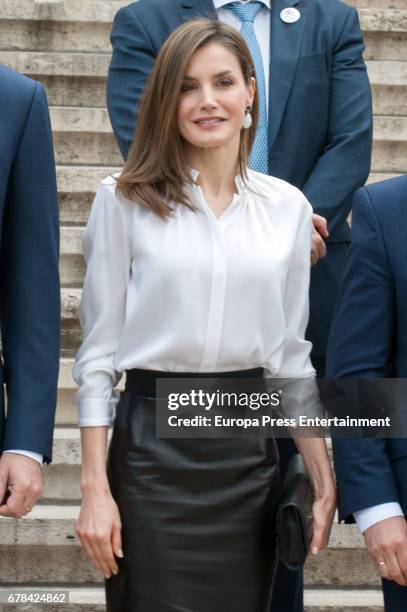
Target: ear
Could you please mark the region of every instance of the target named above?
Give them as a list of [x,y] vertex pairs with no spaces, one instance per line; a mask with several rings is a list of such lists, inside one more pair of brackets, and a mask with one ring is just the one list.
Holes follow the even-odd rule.
[[253,77],[251,77],[249,82],[247,86],[248,95],[247,104],[253,105],[254,96],[256,88],[256,79]]

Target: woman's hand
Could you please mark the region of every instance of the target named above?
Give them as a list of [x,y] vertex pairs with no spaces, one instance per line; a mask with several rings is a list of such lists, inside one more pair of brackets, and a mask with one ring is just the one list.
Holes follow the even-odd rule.
[[310,547],[312,553],[316,554],[327,546],[336,508],[337,497],[334,479],[328,455],[325,439],[321,437],[298,437],[294,435],[294,440],[298,449],[302,456],[313,486],[314,500],[312,508],[313,520],[313,535]]
[[336,508],[336,500],[337,502],[336,489],[332,485],[332,489],[322,496],[317,496],[313,503],[312,511],[313,515],[313,535],[310,547],[312,553],[316,554],[327,546]]
[[79,517],[76,524],[76,533],[80,540],[86,556],[106,578],[110,578],[112,573],[116,575],[119,570],[115,557],[123,557],[121,538],[121,521],[118,507],[110,492],[92,489],[86,491],[83,495],[82,504]]

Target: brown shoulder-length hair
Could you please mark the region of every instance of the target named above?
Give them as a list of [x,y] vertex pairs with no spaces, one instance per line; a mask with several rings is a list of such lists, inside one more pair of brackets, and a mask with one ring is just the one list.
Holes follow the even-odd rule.
[[[138,114],[137,130],[121,175],[117,178],[117,191],[125,198],[151,210],[163,219],[173,216],[172,202],[177,202],[194,210],[185,191],[185,185],[193,183],[184,155],[183,140],[178,128],[177,111],[184,76],[188,65],[194,53],[203,46],[212,43],[218,43],[232,52],[239,61],[245,83],[249,85],[251,77],[255,75],[254,67],[250,53],[242,37],[232,28],[220,22],[202,18],[185,23],[176,29],[166,41],[159,53],[148,81]],[[256,90],[252,108],[252,127],[242,130],[238,160],[239,172],[243,180],[247,179],[246,169],[249,155],[255,136],[258,114],[258,99]]]

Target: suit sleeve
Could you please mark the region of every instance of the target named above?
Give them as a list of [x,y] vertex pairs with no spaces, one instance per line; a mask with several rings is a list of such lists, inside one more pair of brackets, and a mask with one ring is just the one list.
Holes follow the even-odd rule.
[[50,463],[52,455],[52,442],[59,364],[60,334],[60,297],[58,263],[59,247],[59,220],[55,168],[50,121],[45,92],[41,84],[36,82],[9,180],[0,259],[0,295],[2,344],[5,369],[8,404],[3,450],[18,448],[44,455],[45,462]]
[[[371,379],[388,376],[391,353],[394,322],[393,283],[380,227],[366,188],[360,190],[355,195],[352,224],[352,240],[329,340],[327,362],[327,378],[353,377]],[[386,440],[382,438],[333,438],[334,459],[340,495],[339,519],[348,517],[351,513],[380,504],[399,501],[386,445]]]
[[311,203],[315,212],[325,217],[328,221],[328,228],[331,235],[345,222],[350,211],[353,192],[365,183],[370,171],[372,136],[372,114],[371,91],[362,54],[364,49],[363,36],[360,28],[357,11],[351,7],[333,52],[330,82],[330,101],[328,135],[324,150],[303,188],[303,192]]
[[137,107],[141,99],[148,78],[155,61],[156,54],[153,49],[151,41],[148,35],[134,11],[134,6],[121,8],[116,15],[113,24],[111,34],[111,41],[113,52],[107,80],[107,106],[114,133],[122,155],[126,159],[132,142],[135,129]]

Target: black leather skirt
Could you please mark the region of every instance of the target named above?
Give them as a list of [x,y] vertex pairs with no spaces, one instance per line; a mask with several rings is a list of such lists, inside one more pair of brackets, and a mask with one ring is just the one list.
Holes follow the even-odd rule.
[[[145,379],[132,369],[126,388],[118,403],[108,458],[108,476],[112,492],[121,513],[124,559],[118,559],[119,574],[105,581],[107,612],[269,612],[273,579],[276,563],[276,550],[274,528],[277,493],[279,485],[278,458],[275,441],[269,438],[253,437],[234,439],[217,438],[159,439],[155,432],[155,401],[150,373]],[[243,376],[242,372],[227,372],[227,376]]]

